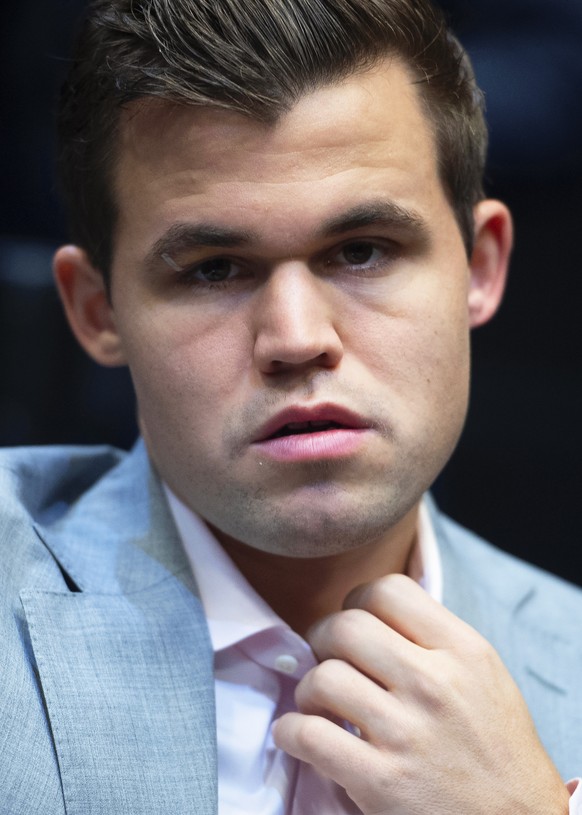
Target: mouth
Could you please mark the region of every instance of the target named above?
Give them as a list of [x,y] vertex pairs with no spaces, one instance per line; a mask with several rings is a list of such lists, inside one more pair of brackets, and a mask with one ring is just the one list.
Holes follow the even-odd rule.
[[335,429],[344,429],[346,426],[334,421],[318,420],[317,421],[295,422],[291,422],[287,423],[281,427],[270,436],[268,438],[274,439],[288,436],[305,434],[326,432]]
[[336,430],[356,430],[369,429],[372,425],[362,417],[341,406],[328,403],[308,407],[296,406],[285,409],[273,417],[261,427],[255,439],[255,443],[263,442],[274,439],[297,435],[316,434],[325,433]]
[[262,455],[281,461],[312,461],[333,458],[347,457],[356,452],[372,425],[360,416],[340,406],[329,404],[314,406],[288,408],[275,416],[260,429],[253,444]]

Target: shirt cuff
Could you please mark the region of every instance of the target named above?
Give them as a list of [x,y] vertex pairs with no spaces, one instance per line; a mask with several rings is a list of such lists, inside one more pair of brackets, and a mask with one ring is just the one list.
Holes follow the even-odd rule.
[[569,806],[569,815],[582,815],[582,786],[581,779],[573,779],[566,784],[567,788],[571,795]]

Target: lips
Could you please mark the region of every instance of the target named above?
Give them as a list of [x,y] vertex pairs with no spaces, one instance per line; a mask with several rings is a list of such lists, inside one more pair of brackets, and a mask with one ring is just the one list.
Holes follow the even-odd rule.
[[337,405],[329,404],[323,404],[318,406],[300,407],[291,407],[280,412],[259,429],[255,443],[263,442],[274,439],[290,436],[323,433],[335,430],[359,430],[369,428],[371,424],[358,415],[349,410]]
[[290,422],[284,425],[269,438],[278,438],[292,435],[327,431],[333,429],[340,429],[344,426],[338,423],[324,420],[322,421],[295,422]]

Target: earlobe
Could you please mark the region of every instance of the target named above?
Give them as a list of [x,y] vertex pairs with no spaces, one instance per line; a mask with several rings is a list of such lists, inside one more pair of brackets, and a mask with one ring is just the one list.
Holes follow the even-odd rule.
[[107,366],[118,366],[126,363],[120,338],[116,328],[113,310],[108,297],[102,274],[91,263],[85,251],[76,246],[68,245],[60,248],[56,253],[53,260],[53,270],[57,286],[69,324],[77,340],[89,355],[98,363]]
[[485,200],[476,205],[474,210],[475,226],[475,242],[470,261],[470,285],[468,297],[469,323],[472,328],[484,324],[495,314],[502,300],[513,241],[513,231],[511,214],[505,205],[496,200]]

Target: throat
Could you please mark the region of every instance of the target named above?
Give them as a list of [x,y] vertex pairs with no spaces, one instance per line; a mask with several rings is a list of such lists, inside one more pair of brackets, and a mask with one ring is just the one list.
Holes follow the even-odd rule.
[[252,587],[280,618],[302,637],[317,620],[341,610],[346,595],[355,587],[395,572],[405,573],[408,560],[416,538],[416,508],[380,540],[337,554],[311,558],[284,556],[265,552],[237,541],[213,527],[213,532],[237,567]]

